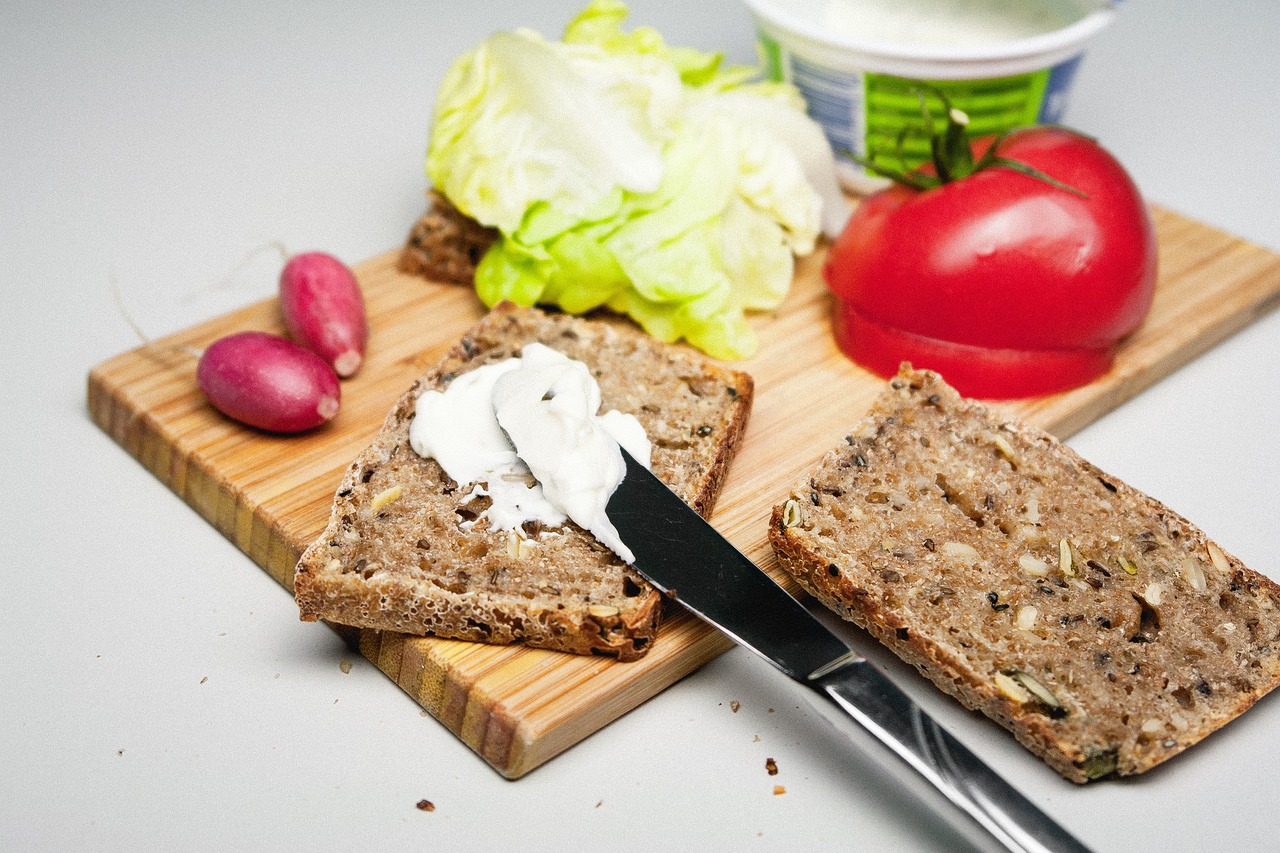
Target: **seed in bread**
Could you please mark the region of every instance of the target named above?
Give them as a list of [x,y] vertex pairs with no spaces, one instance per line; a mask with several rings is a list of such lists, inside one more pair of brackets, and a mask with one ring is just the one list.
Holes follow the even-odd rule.
[[754,392],[750,375],[717,365],[688,348],[658,342],[623,320],[576,318],[503,303],[488,314],[438,365],[416,381],[394,406],[372,444],[354,460],[340,483],[325,532],[303,553],[295,572],[295,595],[303,620],[323,619],[359,627],[501,644],[523,642],[529,646],[632,660],[645,654],[656,633],[662,607],[659,593],[590,534],[571,523],[547,530],[530,523],[519,533],[491,528],[482,514],[489,504],[446,476],[437,462],[414,453],[407,438],[417,396],[429,389],[441,389],[461,373],[520,354],[523,345],[536,340],[588,365],[601,390],[602,410],[616,409],[636,416],[653,445],[651,470],[697,511],[708,516],[744,430]]
[[1177,754],[1236,717],[1280,682],[1280,586],[1239,562],[1183,517],[1087,462],[1053,437],[963,398],[933,373],[903,368],[840,448],[831,451],[773,512],[769,535],[781,565],[825,605],[858,624],[966,706],[986,713],[1064,776],[1075,781],[1141,773]]

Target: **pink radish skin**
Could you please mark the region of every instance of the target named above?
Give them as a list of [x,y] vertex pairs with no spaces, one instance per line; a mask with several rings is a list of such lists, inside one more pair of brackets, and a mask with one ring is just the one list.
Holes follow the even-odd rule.
[[196,376],[198,385],[212,405],[228,417],[263,430],[280,433],[296,433],[319,426],[336,415],[340,407],[340,385],[334,370],[324,359],[296,343],[266,332],[246,331],[221,338],[207,347],[199,359]]
[[292,338],[330,363],[337,374],[344,378],[354,375],[363,363],[368,334],[365,306],[359,285],[350,269],[337,258],[322,252],[307,252],[292,257],[286,264],[280,276],[280,304],[286,326]]

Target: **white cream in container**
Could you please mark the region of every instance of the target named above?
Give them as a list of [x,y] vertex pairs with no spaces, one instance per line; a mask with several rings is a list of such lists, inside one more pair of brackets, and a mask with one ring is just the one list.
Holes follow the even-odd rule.
[[[768,77],[793,83],[805,97],[810,115],[820,124],[836,152],[851,152],[863,158],[872,150],[892,150],[903,127],[923,124],[916,90],[922,85],[943,92],[952,104],[968,113],[972,135],[993,134],[1032,123],[1056,123],[1061,120],[1073,78],[1088,43],[1113,20],[1116,3],[1103,0],[746,0],[755,21]],[[885,184],[845,157],[837,157],[841,182],[851,191],[866,192]],[[909,166],[927,160],[927,144],[913,140],[905,151]],[[941,121],[941,103],[933,99],[933,114]]]

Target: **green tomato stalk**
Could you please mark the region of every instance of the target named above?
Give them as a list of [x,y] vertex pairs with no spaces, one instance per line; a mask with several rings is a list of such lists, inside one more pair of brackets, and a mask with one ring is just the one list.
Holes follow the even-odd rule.
[[[849,151],[849,157],[869,172],[920,191],[931,189],[965,178],[979,171],[996,166],[1003,166],[1082,197],[1086,194],[1027,164],[1001,156],[997,152],[1002,141],[1011,131],[1000,133],[979,159],[974,160],[972,143],[968,133],[969,117],[965,112],[953,106],[943,92],[934,91],[945,107],[946,123],[940,132],[933,130],[935,123],[929,109],[924,89],[915,89],[922,111],[923,130],[929,137],[932,171],[919,167],[908,169],[896,168],[878,162],[878,152],[871,151],[866,158]],[[904,147],[910,128],[904,128],[898,133],[895,155],[898,162],[906,162]]]

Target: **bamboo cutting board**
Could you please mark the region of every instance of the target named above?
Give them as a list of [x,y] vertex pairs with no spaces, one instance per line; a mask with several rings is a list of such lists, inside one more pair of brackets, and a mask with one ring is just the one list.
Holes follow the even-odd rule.
[[[201,348],[231,331],[258,329],[283,333],[275,300],[261,302],[101,363],[88,376],[88,408],[96,423],[288,590],[297,556],[325,526],[330,502],[346,465],[373,436],[394,400],[480,317],[484,309],[469,289],[426,282],[397,272],[395,251],[356,266],[367,303],[372,335],[366,364],[358,376],[343,383],[343,410],[331,424],[308,435],[289,437],[268,435],[239,426],[212,410],[195,387],[195,360],[174,348]],[[730,641],[673,606],[650,653],[635,664],[528,649],[340,629],[370,660],[503,775],[518,778],[728,649]],[[711,520],[716,527],[759,565],[779,576],[765,534],[770,507],[844,434],[880,389],[882,382],[844,359],[832,341],[819,252],[799,265],[794,289],[780,310],[756,320],[762,343],[758,355],[743,365],[756,379],[757,394],[748,430]],[[1006,408],[1061,437],[1079,429],[1280,303],[1280,255],[1158,208],[1154,215],[1160,246],[1160,279],[1149,321],[1123,347],[1114,370],[1094,384],[1063,394],[1009,404]]]

